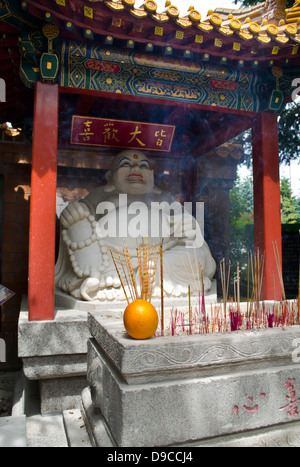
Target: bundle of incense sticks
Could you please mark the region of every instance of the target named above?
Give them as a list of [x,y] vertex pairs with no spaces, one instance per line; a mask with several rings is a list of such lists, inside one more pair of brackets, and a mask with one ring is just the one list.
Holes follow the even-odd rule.
[[[200,263],[197,259],[195,248],[194,251],[194,261],[190,256],[188,251],[187,256],[188,260],[188,264],[187,266],[180,255],[180,258],[187,276],[188,281],[190,285],[188,287],[189,293],[188,291],[189,298],[191,293],[198,293],[204,300],[204,276],[202,267]],[[201,303],[204,304],[204,302]]]
[[[251,315],[259,305],[260,300],[264,274],[264,255],[260,255],[259,249],[258,248],[255,254],[251,253],[253,252],[248,253],[247,272],[247,314],[248,322],[250,322]],[[252,288],[251,297],[250,294],[250,273],[251,271]]]
[[131,258],[129,252],[126,242],[124,240],[124,245],[122,253],[117,250],[117,259],[111,249],[110,250],[114,264],[128,304],[132,301],[139,299],[142,299],[150,302],[152,297],[156,269],[159,256],[159,244],[150,246],[147,238],[142,240],[142,245],[137,244],[136,253],[137,251],[138,267],[138,273],[140,284],[140,290],[138,287]]
[[282,271],[279,254],[277,243],[277,242],[273,243],[273,249],[275,257],[276,264],[278,275],[282,293],[282,297],[284,301],[286,298],[285,290],[283,280]]
[[[270,306],[261,301],[249,318],[248,312],[237,308],[233,298],[228,299],[229,315],[229,319],[224,318],[222,304],[210,305],[211,309],[206,315],[197,316],[197,310],[192,308],[184,311],[172,308],[169,313],[169,323],[166,324],[165,333],[171,334],[171,336],[197,334],[207,334],[253,330],[282,327],[288,327],[300,324],[300,314],[298,308],[298,300],[290,301],[286,300]],[[157,332],[156,337],[162,335]]]
[[229,289],[230,273],[231,264],[229,260],[227,278],[226,280],[226,269],[225,258],[223,258],[223,259],[220,263],[220,270],[221,280],[223,299],[223,313],[226,321],[226,315],[228,296]]
[[161,292],[161,335],[164,335],[164,295],[163,276],[163,239],[161,239],[160,246],[160,272]]

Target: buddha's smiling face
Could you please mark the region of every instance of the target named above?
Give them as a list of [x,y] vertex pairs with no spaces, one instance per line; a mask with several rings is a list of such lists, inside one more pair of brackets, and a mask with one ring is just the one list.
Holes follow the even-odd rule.
[[149,162],[146,156],[142,152],[131,150],[121,152],[116,158],[111,172],[111,180],[116,189],[121,193],[133,194],[144,194],[152,191],[154,184],[154,177],[153,172],[150,168]]

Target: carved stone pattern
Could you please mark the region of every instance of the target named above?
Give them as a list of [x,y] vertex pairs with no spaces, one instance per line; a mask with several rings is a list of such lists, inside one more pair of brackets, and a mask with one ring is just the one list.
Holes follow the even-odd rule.
[[161,368],[184,366],[189,367],[198,365],[203,366],[208,364],[243,361],[254,360],[263,357],[275,357],[286,356],[290,354],[292,347],[292,342],[294,338],[277,338],[273,340],[261,338],[245,345],[241,341],[236,345],[222,343],[210,346],[206,344],[205,347],[199,343],[185,347],[176,345],[176,352],[172,355],[169,348],[167,353],[162,349],[145,350],[136,355],[136,350],[132,354],[132,359],[127,360],[126,370],[156,369]]

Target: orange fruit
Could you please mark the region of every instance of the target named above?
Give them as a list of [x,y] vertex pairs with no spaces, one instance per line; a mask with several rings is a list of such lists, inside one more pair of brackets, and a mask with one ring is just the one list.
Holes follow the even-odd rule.
[[158,315],[156,310],[150,302],[140,299],[131,302],[126,308],[123,317],[125,329],[132,338],[137,339],[147,339],[153,336],[158,326]]

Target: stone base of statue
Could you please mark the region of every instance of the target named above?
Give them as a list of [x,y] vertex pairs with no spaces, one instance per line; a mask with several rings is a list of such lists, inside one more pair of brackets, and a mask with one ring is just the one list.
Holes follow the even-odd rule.
[[[103,315],[106,315],[110,317],[119,316],[125,309],[127,305],[126,299],[121,300],[101,301],[97,300],[91,301],[79,300],[64,292],[56,288],[55,293],[55,306],[65,310],[75,309],[81,311],[91,312],[96,311],[101,311]],[[164,302],[167,308],[187,306],[188,304],[188,296],[184,296],[182,297],[164,297]],[[205,303],[210,305],[218,303],[217,294],[217,282],[214,278],[211,283],[211,290],[205,293]],[[161,298],[154,298],[150,301],[156,307],[159,313],[161,303]]]
[[131,339],[124,330],[121,320],[103,320],[94,312],[88,315],[91,337],[88,342],[88,359],[87,378],[90,385],[82,392],[82,410],[94,446],[115,446],[126,447],[182,445],[186,446],[225,445],[231,446],[246,445],[300,445],[300,373],[299,356],[300,326],[219,334],[164,337],[156,337],[148,340],[138,341]]

